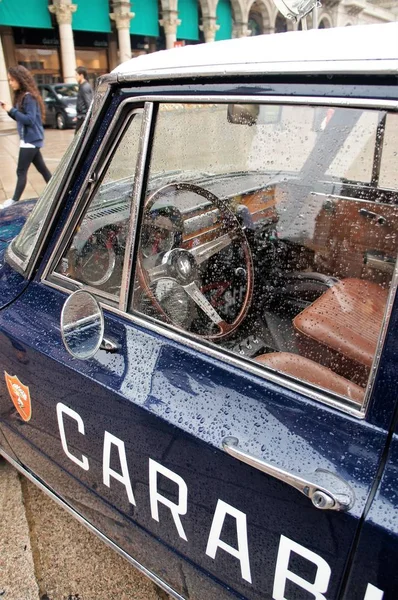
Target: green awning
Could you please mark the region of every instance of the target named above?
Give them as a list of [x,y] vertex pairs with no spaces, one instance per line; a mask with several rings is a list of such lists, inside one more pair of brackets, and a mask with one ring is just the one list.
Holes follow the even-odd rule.
[[51,17],[48,8],[48,0],[24,0],[20,2],[16,0],[0,0],[0,25],[9,26],[33,28],[44,28],[42,29],[52,28]]
[[130,24],[130,33],[132,34],[146,36],[152,36],[156,37],[159,36],[159,21],[158,0],[133,0],[132,3],[131,10],[135,15]]
[[177,39],[188,40],[199,40],[199,25],[198,4],[197,0],[179,0],[178,5],[178,17],[181,21],[181,25],[178,26],[177,31]]
[[216,11],[217,23],[220,27],[216,34],[215,39],[216,41],[228,39],[232,39],[232,26],[233,22],[232,17],[232,10],[230,0],[219,0],[218,2]]
[[72,26],[73,30],[80,31],[101,32],[106,33],[111,32],[111,28],[109,12],[110,12],[108,0],[74,0],[73,4],[77,4],[77,9],[72,18]]

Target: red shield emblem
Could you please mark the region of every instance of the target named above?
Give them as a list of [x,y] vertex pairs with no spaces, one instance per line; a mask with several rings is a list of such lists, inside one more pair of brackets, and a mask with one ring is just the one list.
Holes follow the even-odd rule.
[[17,376],[11,376],[5,371],[5,378],[8,391],[15,406],[18,412],[24,421],[29,421],[31,417],[31,400],[30,395],[29,388],[21,383]]

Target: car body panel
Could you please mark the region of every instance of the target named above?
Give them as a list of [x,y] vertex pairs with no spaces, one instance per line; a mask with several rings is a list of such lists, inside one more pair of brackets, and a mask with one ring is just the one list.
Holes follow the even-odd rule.
[[[201,357],[109,315],[105,326],[124,353],[115,358],[101,351],[97,359],[78,363],[66,353],[61,341],[58,320],[65,295],[33,282],[22,296],[0,317],[1,341],[4,369],[11,374],[17,374],[30,391],[33,409],[29,424],[16,417],[8,396],[1,394],[1,410],[6,438],[25,466],[39,476],[107,536],[114,538],[114,524],[100,507],[94,520],[93,507],[105,503],[125,519],[131,519],[140,527],[200,568],[211,573],[244,597],[261,598],[263,593],[271,594],[280,533],[324,557],[333,570],[329,597],[337,597],[350,547],[385,445],[385,434],[372,426],[347,417],[251,377],[242,378],[238,371]],[[354,487],[356,500],[350,515],[316,511],[308,499],[286,486],[225,455],[221,448],[221,440],[228,432],[248,442],[250,451],[297,471],[304,465],[308,473],[321,465],[338,473]],[[208,536],[218,499],[246,514],[250,530],[249,554],[252,558],[253,586],[243,580],[236,560],[220,551],[215,562],[205,554]],[[148,488],[148,463],[149,457],[184,479],[189,492],[188,511],[183,526],[190,544],[179,537],[175,524],[166,509],[161,515],[159,524],[151,518]],[[136,503],[133,513],[124,486],[113,481],[108,489],[103,483],[101,461],[105,430],[124,442]],[[56,411],[59,402],[79,414],[85,425],[84,437],[75,429],[73,419],[66,421],[68,445],[72,454],[87,456],[90,466],[87,472],[71,461],[62,448]],[[31,341],[39,337],[45,321],[48,325],[47,352],[37,351]],[[9,322],[25,357],[20,364],[21,349],[14,351]],[[174,586],[176,582],[162,565],[164,579]],[[127,538],[119,540],[126,553],[132,550]],[[234,546],[234,527],[226,536]],[[250,429],[255,414],[255,431]],[[200,598],[199,588],[194,593]]]
[[396,431],[392,437],[385,468],[374,497],[367,513],[365,521],[360,534],[344,598],[348,600],[362,600],[367,587],[361,575],[366,572],[371,585],[375,588],[373,592],[376,599],[391,599],[395,597],[398,584],[398,576],[395,567],[397,563],[397,535],[398,531],[396,502],[397,494],[398,439]]
[[2,211],[0,215],[0,307],[5,306],[19,295],[27,285],[28,283],[24,277],[11,268],[5,259],[5,254],[10,242],[20,231],[34,205],[37,200],[31,200],[18,203]]

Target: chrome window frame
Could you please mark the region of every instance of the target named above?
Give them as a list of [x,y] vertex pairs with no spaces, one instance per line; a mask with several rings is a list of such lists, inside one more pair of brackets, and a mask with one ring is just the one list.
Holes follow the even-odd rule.
[[[70,213],[49,260],[43,272],[42,281],[50,277],[50,281],[45,282],[49,284],[66,281],[68,286],[77,289],[84,289],[111,302],[115,305],[120,305],[124,281],[122,276],[120,296],[112,295],[93,286],[88,285],[63,275],[55,270],[62,255],[73,236],[76,225],[84,213],[98,190],[97,186],[87,194],[87,198],[83,201],[84,195],[89,189],[90,183],[98,181],[110,163],[109,160],[128,127],[132,117],[139,112],[143,115],[137,158],[135,177],[130,208],[129,229],[128,227],[126,249],[131,236],[131,215],[136,198],[137,188],[140,195],[140,183],[137,183],[138,179],[142,184],[142,174],[141,159],[146,156],[148,123],[151,119],[153,107],[151,103],[143,103],[125,99],[118,107],[113,118],[113,126],[109,127],[101,142],[82,185],[77,195],[73,209]],[[118,119],[128,105],[132,106],[131,110],[123,117],[123,121],[119,124]],[[116,130],[116,135],[108,149],[108,142]]]
[[[287,376],[277,373],[244,358],[240,357],[225,349],[210,344],[172,326],[146,316],[127,312],[127,304],[133,280],[131,268],[134,264],[135,242],[139,225],[139,214],[145,171],[149,159],[150,137],[154,116],[154,107],[164,103],[187,104],[219,104],[240,103],[320,106],[398,111],[398,100],[382,100],[326,97],[280,96],[261,97],[252,95],[240,96],[199,95],[142,95],[124,100],[119,106],[113,118],[115,125],[109,129],[100,146],[93,162],[98,159],[111,132],[117,125],[117,117],[127,104],[144,104],[143,133],[137,163],[128,234],[119,302],[117,306],[97,290],[70,279],[71,285],[75,284],[79,288],[83,287],[101,297],[100,305],[133,323],[208,356],[220,360],[228,365],[239,368],[246,374],[252,374],[331,407],[360,419],[364,419],[367,413],[374,385],[398,284],[398,259],[395,264],[384,317],[370,374],[365,391],[364,401],[361,407],[347,398],[322,389],[306,382],[294,381]],[[73,291],[47,279],[53,266],[57,250],[63,241],[67,238],[66,246],[69,240],[67,226],[70,222],[71,215],[61,234],[42,277],[43,283],[69,294]],[[81,199],[81,191],[75,205],[74,215]],[[91,174],[95,171],[90,169]]]

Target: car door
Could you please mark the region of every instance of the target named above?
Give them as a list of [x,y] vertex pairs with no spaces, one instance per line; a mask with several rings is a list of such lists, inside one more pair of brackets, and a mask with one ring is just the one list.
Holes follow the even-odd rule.
[[[386,316],[378,333],[385,339],[377,379],[372,373],[360,400],[307,380],[307,373],[294,376],[252,360],[267,354],[291,352],[291,347],[276,347],[272,329],[281,312],[271,311],[274,279],[266,279],[261,265],[277,265],[281,254],[290,264],[302,261],[307,245],[297,250],[297,227],[288,246],[285,224],[279,231],[273,225],[287,213],[283,202],[287,173],[272,187],[277,171],[254,170],[264,136],[272,142],[273,155],[285,147],[277,129],[273,142],[267,129],[244,128],[228,120],[226,103],[195,97],[188,104],[177,96],[161,105],[125,99],[101,128],[99,149],[83,166],[84,182],[78,179],[64,213],[62,233],[48,249],[44,268],[21,296],[0,313],[0,344],[8,388],[1,386],[1,421],[4,434],[22,464],[92,527],[178,598],[271,598],[275,600],[339,598],[363,514],[379,470],[395,402],[394,331],[396,320],[391,284]],[[83,288],[95,294],[104,309],[106,342],[90,360],[79,360],[70,355],[62,343],[60,315],[70,292]],[[283,107],[291,126],[314,122],[306,107]],[[259,335],[258,310],[251,312],[255,304],[266,315],[268,340]],[[29,398],[29,413],[16,407],[23,394]],[[374,581],[366,581],[364,600],[371,600]],[[297,175],[303,165],[298,157],[292,185],[297,192]],[[307,222],[302,238],[315,226],[313,215]],[[270,292],[271,302],[264,308],[263,299]],[[282,156],[289,165],[295,155]],[[199,274],[191,275],[194,262]],[[202,261],[212,263],[203,271]],[[264,288],[252,290],[260,281]]]
[[[358,544],[345,595],[347,599],[363,598],[367,588],[368,597],[378,600],[382,600],[395,597],[398,584],[398,577],[395,567],[397,559],[397,507],[396,503],[397,493],[397,433],[395,429],[387,459],[385,469],[374,497],[366,515],[366,519],[359,538]],[[373,584],[366,586],[366,580],[371,580]]]

